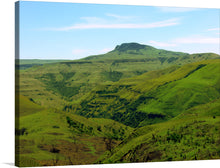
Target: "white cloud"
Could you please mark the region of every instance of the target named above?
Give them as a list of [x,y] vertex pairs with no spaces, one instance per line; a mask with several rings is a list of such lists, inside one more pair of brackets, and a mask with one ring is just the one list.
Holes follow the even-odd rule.
[[161,42],[153,41],[149,41],[150,44],[154,46],[163,47],[173,47],[177,46],[177,44],[171,43]]
[[[96,21],[95,23],[91,22],[83,23],[79,24],[75,24],[71,26],[58,28],[48,28],[44,30],[61,31],[66,31],[80,29],[143,29],[152,28],[165,27],[172,26],[180,24],[178,18],[172,18],[174,19],[170,19],[162,21],[155,22],[149,23],[140,23],[134,24],[126,23],[122,24],[118,23],[101,23]],[[87,22],[89,18],[86,18]],[[91,19],[95,20],[94,18]]]
[[198,8],[193,8],[179,7],[156,7],[163,12],[188,12],[198,10]]
[[199,44],[219,44],[220,42],[220,38],[206,37],[184,37],[182,38],[178,38],[174,40],[173,41],[173,42],[183,44],[196,44],[194,43]]
[[72,54],[77,55],[79,55],[84,54],[88,52],[88,50],[82,49],[74,49],[73,51],[72,49]]
[[207,30],[209,31],[220,31],[220,28],[211,28],[209,29]]
[[106,16],[112,17],[119,20],[128,20],[136,18],[135,16],[124,16],[115,14],[107,13]]
[[79,19],[84,20],[88,23],[106,23],[106,20],[98,17],[82,17]]
[[220,35],[220,28],[211,28],[206,31],[210,31],[216,34],[216,35]]
[[196,44],[202,44],[211,45],[213,46],[220,45],[220,38],[207,37],[199,36],[188,36],[190,37],[185,37],[172,39],[166,42],[154,41],[153,40],[148,42],[148,44],[151,44],[152,46],[159,47],[179,47],[184,44],[189,44],[187,45]]

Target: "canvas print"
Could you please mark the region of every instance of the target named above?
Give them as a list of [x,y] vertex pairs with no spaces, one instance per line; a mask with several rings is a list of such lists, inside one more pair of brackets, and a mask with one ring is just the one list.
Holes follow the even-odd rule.
[[16,58],[15,62],[16,86],[15,100],[16,104],[15,120],[15,148],[16,166],[22,167],[121,163],[176,161],[220,159],[220,26],[220,9],[214,9],[146,6],[93,4],[50,2],[23,1],[15,3],[16,15]]

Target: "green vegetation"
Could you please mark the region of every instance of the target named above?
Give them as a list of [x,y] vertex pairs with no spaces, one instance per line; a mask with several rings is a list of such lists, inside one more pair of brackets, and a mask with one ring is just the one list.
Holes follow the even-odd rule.
[[100,86],[96,88],[77,106],[71,106],[73,111],[81,115],[88,117],[109,118],[133,127],[138,127],[169,120],[184,111],[197,105],[206,103],[214,100],[220,97],[218,89],[218,83],[220,79],[219,73],[220,71],[220,64],[219,60],[211,60],[209,61],[204,61],[185,65],[179,68],[173,67],[163,70],[149,72],[134,78],[124,79],[114,83]]
[[[74,61],[52,60],[21,60],[19,64],[26,66],[15,70],[17,79],[16,86],[16,126],[15,130],[16,142],[16,165],[25,167],[36,166],[66,165],[79,164],[104,163],[140,162],[157,161],[186,160],[220,159],[220,153],[220,69],[220,55],[209,53],[191,54],[162,50],[149,46],[132,43],[126,43],[116,47],[113,51],[103,55],[92,56],[79,60]],[[28,69],[26,65],[31,65]]]
[[[66,165],[71,163],[74,164],[78,164],[95,162],[99,155],[103,153],[106,149],[107,144],[104,139],[108,138],[112,140],[111,148],[112,148],[131,133],[133,129],[124,125],[108,119],[87,119],[83,117],[72,114],[67,114],[61,111],[54,109],[43,109],[43,110],[33,113],[17,118],[17,122],[19,122],[19,127],[16,128],[16,150],[19,155],[17,159],[17,163],[20,166],[53,165]],[[20,108],[25,110],[24,103],[20,103]],[[32,104],[32,102],[27,99],[22,100],[26,100],[25,104]],[[77,155],[82,159],[77,161],[74,155]],[[86,157],[91,157],[91,160],[87,160]],[[100,144],[99,147],[96,143]]]
[[46,84],[46,89],[47,89],[54,92],[54,93],[58,93],[62,96],[66,98],[69,98],[73,96],[74,95],[78,94],[79,88],[80,87],[72,87],[66,86],[66,81],[76,74],[73,72],[68,73],[61,73],[63,79],[56,81],[56,76],[54,74],[48,73],[39,78],[40,80]]
[[[160,124],[156,124],[149,126],[145,126],[138,129],[132,133],[130,137],[124,140],[124,142],[114,149],[113,154],[108,153],[105,157],[100,160],[101,163],[130,162],[144,162],[151,161],[192,160],[218,159],[220,155],[219,150],[220,134],[220,118],[218,112],[218,116],[214,119],[207,113],[199,114],[203,107],[211,103],[204,105],[198,105],[194,111],[194,116],[188,111],[182,113],[183,118],[179,116],[169,121]],[[219,109],[219,98],[217,103]]]

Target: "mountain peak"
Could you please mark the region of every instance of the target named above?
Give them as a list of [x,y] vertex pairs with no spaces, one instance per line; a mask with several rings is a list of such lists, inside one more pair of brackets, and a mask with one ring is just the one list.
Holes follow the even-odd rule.
[[129,50],[138,50],[146,48],[146,45],[141,44],[133,42],[129,43],[122,43],[121,45],[117,45],[114,50],[116,50],[120,52],[123,52]]

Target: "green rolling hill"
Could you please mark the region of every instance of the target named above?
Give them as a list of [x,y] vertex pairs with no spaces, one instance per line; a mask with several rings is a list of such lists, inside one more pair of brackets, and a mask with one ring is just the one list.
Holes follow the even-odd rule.
[[220,153],[220,146],[219,148],[220,140],[220,98],[205,104],[199,105],[182,112],[181,114],[168,121],[156,124],[149,125],[141,127],[137,129],[127,138],[119,145],[115,148],[113,152],[104,154],[97,163],[106,163],[141,162],[164,161],[172,161],[195,160],[200,160],[219,159]]
[[51,109],[43,108],[33,102],[26,97],[20,96],[20,100],[16,107],[19,108],[19,114],[16,118],[16,123],[17,123],[15,132],[16,138],[16,164],[23,167],[38,166],[60,165],[79,164],[87,164],[95,162],[98,158],[101,155],[106,151],[111,149],[121,142],[124,138],[128,137],[133,130],[134,129],[130,127],[109,119],[87,118],[73,114],[60,111],[56,109]]
[[209,60],[185,65],[179,68],[173,67],[164,70],[156,71],[152,71],[133,78],[124,79],[114,83],[100,86],[92,90],[90,94],[83,100],[82,100],[78,106],[66,106],[65,109],[71,108],[76,113],[87,117],[110,118],[133,127],[138,127],[164,121],[168,120],[178,115],[183,111],[191,108],[197,105],[206,103],[214,100],[220,97],[219,90],[219,84],[220,78],[219,74],[220,70],[220,60]]
[[59,165],[105,163],[143,162],[154,161],[188,160],[219,159],[220,155],[220,74],[220,56],[213,53],[190,54],[163,50],[136,43],[125,43],[115,47],[113,51],[102,55],[90,56],[83,59],[70,61],[58,60],[54,62],[37,60],[29,61],[23,60],[24,65],[35,64],[34,66],[16,69],[17,80],[16,87],[16,149],[17,165],[24,166],[44,166]]

